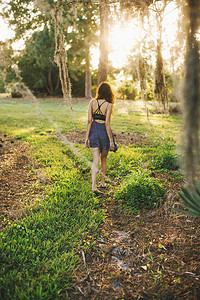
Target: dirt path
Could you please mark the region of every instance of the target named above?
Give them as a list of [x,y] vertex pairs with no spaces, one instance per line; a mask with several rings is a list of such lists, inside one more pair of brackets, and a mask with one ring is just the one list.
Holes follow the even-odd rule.
[[[74,290],[70,295],[70,299],[200,299],[200,259],[199,255],[200,247],[200,230],[199,221],[195,219],[182,216],[179,217],[174,215],[170,207],[173,200],[173,195],[168,194],[168,199],[163,207],[155,211],[145,212],[137,216],[123,214],[112,200],[108,201],[105,193],[104,200],[107,211],[107,219],[101,230],[101,235],[95,242],[94,248],[82,253],[81,257],[82,261],[75,273],[76,279]],[[93,242],[90,237],[87,238]]]
[[27,143],[18,141],[1,133],[0,134],[0,229],[3,229],[6,225],[22,216],[23,212],[29,207],[33,198],[37,195],[41,193],[40,186],[40,178],[33,169],[33,164],[32,160],[30,156],[30,149]]
[[[146,143],[147,144],[148,142],[146,138],[142,135],[138,133],[135,133],[113,132],[117,144],[120,145],[142,144]],[[84,144],[86,133],[85,129],[81,131],[78,131],[65,133],[66,138],[70,141],[74,143]]]

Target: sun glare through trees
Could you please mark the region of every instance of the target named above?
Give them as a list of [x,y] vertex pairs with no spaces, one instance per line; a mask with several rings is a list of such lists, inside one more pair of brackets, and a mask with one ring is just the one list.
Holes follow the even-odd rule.
[[[138,53],[140,50],[141,44],[146,43],[147,52],[149,52],[148,58],[153,60],[151,61],[155,66],[155,59],[150,52],[155,51],[154,47],[158,36],[158,32],[157,25],[155,19],[155,11],[151,9],[148,16],[144,17],[143,21],[141,21],[141,16],[137,15],[132,21],[130,17],[123,21],[118,20],[110,27],[109,36],[109,59],[112,65],[116,68],[120,68],[126,65],[128,57],[134,53]],[[173,55],[173,50],[174,46],[178,43],[177,38],[178,22],[179,12],[175,3],[172,2],[167,5],[164,12],[162,24],[162,36],[163,49],[162,53],[164,59],[170,60]],[[92,64],[93,68],[98,68],[98,64],[99,54],[98,48],[92,48],[91,53]],[[181,61],[183,64],[183,57],[181,57]]]

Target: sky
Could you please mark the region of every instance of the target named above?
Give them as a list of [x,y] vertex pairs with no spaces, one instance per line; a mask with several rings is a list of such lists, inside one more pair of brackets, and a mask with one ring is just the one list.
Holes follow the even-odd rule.
[[6,23],[0,15],[0,39],[0,40],[4,42],[6,39],[11,37],[11,39],[14,35],[13,31],[9,29],[8,25]]
[[[14,38],[15,34],[13,30],[9,28],[8,24],[6,23],[4,19],[0,16],[0,41],[1,41],[5,42],[6,40]],[[23,48],[23,43],[21,39],[20,41],[19,41],[12,43],[12,46],[14,50],[22,50]]]

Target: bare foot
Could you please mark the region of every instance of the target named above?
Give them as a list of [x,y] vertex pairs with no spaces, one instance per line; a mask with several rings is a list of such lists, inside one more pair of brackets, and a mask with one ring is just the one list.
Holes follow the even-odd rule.
[[101,187],[104,188],[106,188],[106,183],[101,183]]
[[100,190],[96,189],[97,190],[92,190],[92,192],[96,195],[101,195],[102,193]]

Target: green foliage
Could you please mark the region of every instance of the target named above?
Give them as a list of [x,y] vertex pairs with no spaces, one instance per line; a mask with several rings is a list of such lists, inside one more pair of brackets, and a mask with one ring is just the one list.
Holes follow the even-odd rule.
[[[38,32],[34,32],[30,40],[26,43],[26,47],[23,53],[19,58],[18,64],[20,69],[23,80],[32,91],[37,95],[49,95],[53,96],[57,95],[61,95],[61,89],[58,68],[54,61],[54,52],[55,48],[54,33],[53,27],[47,28],[47,27],[42,31]],[[84,61],[85,57],[84,44],[84,40],[80,38],[79,34],[77,32],[73,32],[67,35],[68,44],[71,46],[68,50],[67,54],[68,56],[68,66],[73,96],[80,97],[84,97],[85,87],[85,65]]]
[[165,80],[168,92],[168,95],[169,101],[173,101],[175,100],[177,101],[174,95],[173,90],[173,80],[172,75],[168,72],[166,72],[165,75]]
[[176,203],[187,210],[182,210],[177,208],[173,208],[177,211],[194,216],[199,217],[200,217],[200,182],[199,180],[195,180],[192,186],[190,185],[187,187],[182,187],[182,192],[179,192],[179,194],[182,199],[187,205],[181,204],[183,203]]
[[154,100],[153,89],[153,83],[154,85],[153,80],[153,78],[149,77],[151,78],[148,78],[148,81],[146,93],[147,101],[152,101]]
[[52,27],[49,30],[46,26],[42,31],[38,32],[34,32],[32,36],[26,44],[26,47],[23,53],[19,58],[18,66],[21,71],[21,75],[23,80],[31,90],[38,94],[38,93],[47,94],[53,96],[57,93],[60,93],[59,78],[58,68],[54,62],[54,50],[55,46],[54,35],[54,31]]
[[119,202],[121,206],[131,213],[139,213],[140,209],[144,208],[151,209],[157,207],[160,203],[165,194],[165,191],[161,184],[155,179],[150,177],[148,173],[133,173],[126,178],[120,187],[114,194],[115,200]]
[[179,167],[177,155],[174,154],[168,150],[160,154],[156,155],[153,161],[153,166],[154,168],[159,170],[163,169],[170,170],[178,170]]
[[0,93],[5,93],[5,87],[4,82],[2,77],[0,75]]
[[[57,95],[61,94],[61,90],[58,79],[58,69],[54,62],[53,56],[55,47],[54,43],[52,13],[57,5],[55,1],[43,1],[36,4],[29,0],[10,0],[9,5],[5,6],[2,13],[7,20],[12,25],[15,30],[16,36],[18,38],[25,35],[26,31],[30,30],[35,31],[31,39],[26,41],[26,47],[19,59],[19,67],[22,72],[22,76],[24,81],[33,92],[37,95]],[[98,41],[98,6],[88,1],[80,1],[76,7],[71,1],[67,1],[59,6],[59,10],[62,10],[64,22],[63,28],[67,44],[69,48],[67,51],[68,60],[67,61],[72,87],[72,94],[76,97],[84,97],[85,93],[85,76],[86,54],[85,44],[94,46]],[[44,30],[40,31],[43,26]]]
[[120,85],[122,86],[119,86],[117,90],[118,96],[119,98],[124,100],[128,99],[135,100],[135,99],[137,96],[137,91],[133,84],[133,82],[131,81],[125,80],[127,81],[125,81]]
[[1,93],[6,91],[8,87],[17,81],[16,75],[13,69],[13,65],[15,64],[15,58],[13,58],[14,54],[14,52],[11,46],[7,43],[2,43],[0,46],[0,61],[0,91]]

